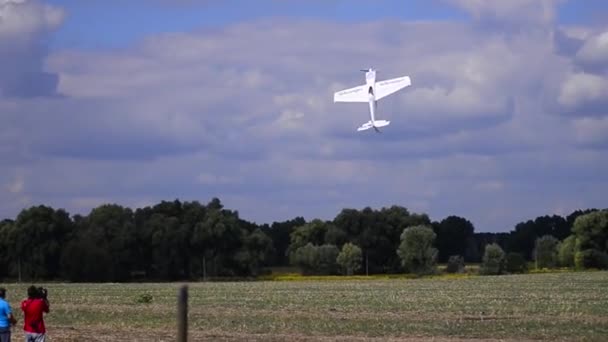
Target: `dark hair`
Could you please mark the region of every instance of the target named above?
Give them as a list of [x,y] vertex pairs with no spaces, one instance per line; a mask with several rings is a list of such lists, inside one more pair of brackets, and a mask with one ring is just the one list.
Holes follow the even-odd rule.
[[47,291],[45,288],[41,287],[37,287],[33,285],[29,286],[27,291],[28,295],[28,298],[33,299],[46,299],[47,297]]
[[28,289],[27,291],[29,299],[30,298],[37,298],[38,296],[38,288],[33,285],[32,284]]
[[6,289],[2,287],[0,287],[0,298],[5,298],[6,294]]

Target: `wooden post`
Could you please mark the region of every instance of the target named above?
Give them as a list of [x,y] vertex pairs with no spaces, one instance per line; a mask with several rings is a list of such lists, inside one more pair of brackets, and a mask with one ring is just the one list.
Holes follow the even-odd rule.
[[188,327],[187,317],[188,309],[188,285],[184,285],[179,289],[178,302],[178,313],[178,337],[177,342],[187,342],[188,331],[187,333]]
[[203,281],[206,281],[206,259],[204,254],[203,257]]

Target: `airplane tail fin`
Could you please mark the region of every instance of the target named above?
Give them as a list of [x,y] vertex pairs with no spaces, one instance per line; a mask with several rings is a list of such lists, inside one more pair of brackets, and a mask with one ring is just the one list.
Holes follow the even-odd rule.
[[377,132],[381,132],[377,128],[388,126],[391,122],[387,120],[376,120],[374,122],[370,121],[369,121],[360,126],[357,130],[358,131],[363,131],[372,128]]

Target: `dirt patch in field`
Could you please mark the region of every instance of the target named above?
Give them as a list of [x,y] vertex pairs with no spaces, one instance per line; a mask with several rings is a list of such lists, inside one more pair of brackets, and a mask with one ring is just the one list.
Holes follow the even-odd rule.
[[[447,337],[429,337],[421,336],[385,337],[345,336],[324,336],[320,335],[308,336],[301,334],[248,334],[207,331],[195,331],[189,331],[189,341],[196,341],[295,341],[299,342],[312,341],[348,341],[363,342],[398,341],[409,342],[422,341],[445,342],[513,342],[517,341],[530,342],[535,340],[509,339],[467,339]],[[172,342],[176,340],[176,332],[172,331],[151,329],[145,330],[120,330],[95,327],[78,328],[63,326],[54,328],[48,332],[48,340],[65,342],[88,341],[127,341],[131,342],[144,341]],[[17,340],[23,340],[22,332],[15,332],[12,337]]]

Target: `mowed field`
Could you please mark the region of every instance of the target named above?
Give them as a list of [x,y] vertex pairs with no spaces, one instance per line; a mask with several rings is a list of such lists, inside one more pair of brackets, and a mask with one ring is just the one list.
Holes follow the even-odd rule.
[[[285,341],[331,340],[352,341],[378,340],[433,341],[502,340],[517,341],[532,340],[555,341],[608,341],[608,272],[576,272],[497,276],[447,277],[412,279],[277,281],[189,283],[189,335],[191,341],[226,341],[230,340]],[[50,341],[176,341],[176,301],[180,283],[164,284],[41,284],[49,289],[51,312],[46,319]],[[17,341],[22,340],[22,316],[19,309],[19,301],[25,294],[28,284],[2,284],[9,290],[7,298],[16,312],[20,325],[12,334]],[[137,302],[147,294],[153,296],[150,303]]]

